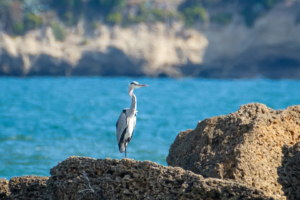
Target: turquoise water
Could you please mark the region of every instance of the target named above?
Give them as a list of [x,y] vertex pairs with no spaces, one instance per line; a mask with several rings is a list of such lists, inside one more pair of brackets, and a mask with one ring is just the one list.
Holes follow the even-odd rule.
[[49,175],[49,170],[59,162],[72,155],[96,158],[114,158],[121,159],[125,155],[119,153],[115,134],[115,125],[122,109],[130,106],[130,99],[127,93],[127,85],[133,80],[149,85],[151,87],[135,90],[138,102],[138,110],[136,130],[127,150],[128,157],[137,160],[150,160],[165,165],[170,145],[180,131],[196,127],[198,121],[209,117],[227,114],[238,110],[240,105],[252,102],[261,102],[274,109],[283,109],[288,106],[300,104],[300,81],[280,80],[218,80],[184,79],[118,78],[94,78],[0,78],[0,178],[10,178],[14,176],[31,175]]

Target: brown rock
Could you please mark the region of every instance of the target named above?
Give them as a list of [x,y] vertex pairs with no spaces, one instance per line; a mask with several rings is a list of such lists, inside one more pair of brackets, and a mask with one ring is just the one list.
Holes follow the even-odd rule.
[[283,150],[284,156],[282,160],[282,166],[278,168],[278,173],[279,177],[278,182],[283,186],[283,190],[285,194],[289,200],[296,200],[300,199],[300,142],[297,143],[297,144],[292,147],[286,146],[284,146]]
[[9,182],[9,188],[11,192],[8,199],[13,200],[25,200],[38,199],[40,200],[47,199],[46,190],[46,182],[49,178],[49,177],[29,176],[24,176],[20,177],[13,177]]
[[129,159],[118,160],[104,159],[95,159],[79,157],[70,157],[56,166],[51,171],[51,176],[47,183],[47,189],[50,199],[56,199],[60,200],[65,199],[123,199],[201,199],[221,200],[222,199],[274,199],[264,195],[263,191],[234,182],[211,178],[205,179],[201,176],[177,167],[165,167],[149,161],[136,161]]
[[281,184],[278,183],[278,177],[277,168],[281,166],[283,158],[282,147],[285,145],[293,145],[300,140],[300,106],[293,106],[281,111],[276,111],[269,108],[262,104],[255,104],[251,103],[240,107],[237,112],[228,114],[227,116],[213,117],[198,123],[196,129],[182,132],[178,135],[171,147],[167,159],[168,166],[179,166],[192,171],[205,177],[211,177],[225,179],[233,179],[243,182],[249,186],[252,186],[265,191],[270,195],[284,195]]
[[8,195],[10,194],[9,187],[8,188],[9,181],[4,178],[2,179],[0,179],[0,199],[7,199]]

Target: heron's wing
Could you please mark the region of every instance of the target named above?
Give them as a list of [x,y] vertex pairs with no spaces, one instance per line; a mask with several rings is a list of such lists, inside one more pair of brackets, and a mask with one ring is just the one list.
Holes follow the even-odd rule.
[[117,139],[118,143],[119,143],[122,136],[122,134],[127,127],[128,126],[127,122],[126,111],[128,109],[124,109],[121,113],[119,118],[116,124],[116,129],[117,133],[116,131]]

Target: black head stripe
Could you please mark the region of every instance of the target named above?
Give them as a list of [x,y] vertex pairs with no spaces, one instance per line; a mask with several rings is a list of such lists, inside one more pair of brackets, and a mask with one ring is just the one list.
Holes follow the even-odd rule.
[[138,83],[134,81],[132,82],[131,83],[131,84],[136,85],[138,85]]

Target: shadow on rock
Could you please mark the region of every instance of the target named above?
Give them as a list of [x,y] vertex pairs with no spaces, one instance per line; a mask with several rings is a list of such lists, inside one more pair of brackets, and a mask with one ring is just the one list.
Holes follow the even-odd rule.
[[19,55],[16,57],[13,56],[9,54],[6,50],[2,49],[1,48],[0,61],[0,76],[24,76],[23,67],[24,64],[21,56]]
[[278,179],[278,183],[282,185],[282,188],[288,200],[296,200],[300,199],[300,142],[298,142],[298,143],[291,147],[286,145],[282,148],[282,152],[284,156],[282,160],[282,166],[277,168],[277,172],[279,177]]
[[67,76],[70,74],[71,66],[69,63],[62,59],[56,58],[46,54],[41,54],[37,58],[33,58],[29,59],[32,60],[32,65],[27,75],[30,76]]
[[109,47],[106,53],[91,51],[86,51],[72,72],[72,75],[77,76],[140,76],[144,75],[142,66],[144,61],[131,58],[122,51],[114,47]]

